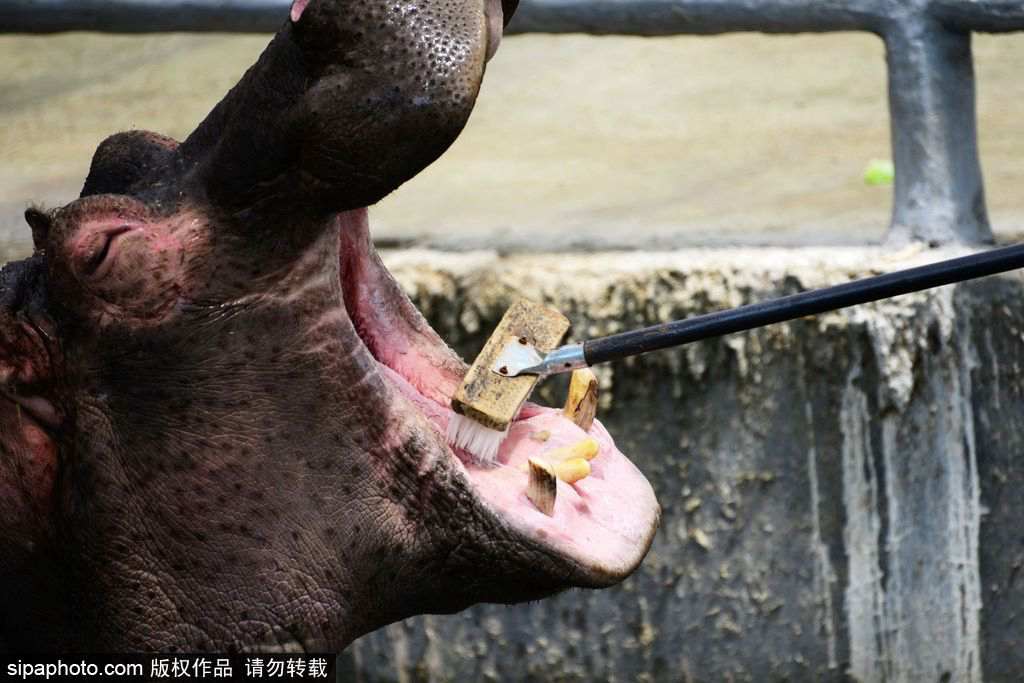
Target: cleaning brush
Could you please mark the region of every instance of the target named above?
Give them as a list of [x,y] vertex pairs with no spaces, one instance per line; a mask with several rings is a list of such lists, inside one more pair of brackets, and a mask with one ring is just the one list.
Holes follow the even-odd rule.
[[520,300],[510,308],[471,367],[451,403],[456,414],[449,423],[448,442],[462,448],[486,463],[493,463],[512,422],[537,383],[546,376],[733,333],[1024,267],[1024,243],[770,300],[558,347],[570,322],[555,310]]
[[508,309],[468,372],[451,401],[452,408],[455,413],[448,422],[447,440],[450,445],[464,449],[484,463],[493,463],[513,420],[539,380],[539,376],[525,374],[518,377],[505,377],[493,374],[490,369],[494,362],[509,346],[527,349],[532,353],[549,351],[560,343],[570,326],[570,321],[558,311],[522,299],[517,301]]

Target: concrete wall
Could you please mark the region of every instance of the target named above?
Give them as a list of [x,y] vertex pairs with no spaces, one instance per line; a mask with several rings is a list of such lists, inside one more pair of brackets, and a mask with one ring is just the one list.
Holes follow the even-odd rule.
[[[603,591],[574,591],[537,603],[512,607],[484,605],[454,616],[426,616],[393,625],[358,641],[342,656],[343,677],[357,681],[715,681],[821,680],[970,682],[1022,680],[1024,664],[1021,630],[1024,493],[1024,399],[1021,392],[1024,357],[1024,281],[1015,274],[928,292],[658,354],[599,370],[603,387],[599,416],[655,487],[665,513],[654,547],[639,571],[619,587]],[[868,266],[896,269],[955,254],[951,251],[891,254],[872,248],[822,249],[809,248],[501,257],[489,253],[391,252],[384,258],[443,336],[471,359],[515,294],[548,301],[572,318],[576,340],[872,274]],[[558,404],[565,384],[552,378],[539,397]]]

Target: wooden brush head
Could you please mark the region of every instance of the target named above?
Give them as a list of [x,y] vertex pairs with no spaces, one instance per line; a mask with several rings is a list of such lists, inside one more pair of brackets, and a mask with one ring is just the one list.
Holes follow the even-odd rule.
[[540,379],[535,375],[523,375],[516,377],[504,377],[490,369],[507,344],[524,339],[542,353],[548,353],[559,345],[569,328],[571,322],[560,313],[550,308],[519,298],[507,311],[467,373],[451,402],[453,410],[492,430],[505,432]]

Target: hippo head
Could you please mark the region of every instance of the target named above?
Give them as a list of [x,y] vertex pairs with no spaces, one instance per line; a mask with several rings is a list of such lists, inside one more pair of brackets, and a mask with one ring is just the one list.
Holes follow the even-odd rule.
[[639,564],[652,539],[659,512],[649,486],[596,422],[589,433],[601,444],[591,478],[563,488],[553,517],[538,512],[524,495],[527,475],[519,468],[537,444],[516,436],[543,427],[554,445],[580,440],[586,434],[553,410],[527,405],[502,450],[499,467],[485,467],[444,443],[449,399],[467,369],[420,316],[379,260],[369,239],[366,208],[440,156],[463,128],[511,7],[492,0],[418,0],[398,4],[366,0],[297,0],[286,23],[254,66],[185,142],[139,131],[115,135],[99,145],[80,198],[58,210],[27,210],[36,254],[0,270],[0,648],[122,650],[340,649],[361,633],[414,613],[455,611],[478,601],[510,602],[539,597],[572,586],[600,587],[619,582]]

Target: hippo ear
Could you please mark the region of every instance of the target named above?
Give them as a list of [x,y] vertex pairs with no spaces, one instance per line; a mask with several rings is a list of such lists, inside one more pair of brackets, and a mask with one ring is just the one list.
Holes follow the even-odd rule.
[[36,250],[43,250],[47,242],[52,221],[49,214],[35,207],[31,207],[26,210],[24,214],[26,221],[31,228],[34,246]]
[[166,175],[175,161],[178,144],[174,139],[148,131],[135,130],[111,135],[100,144],[93,156],[89,172],[81,193],[82,197],[100,194],[131,194],[131,189],[141,181]]

